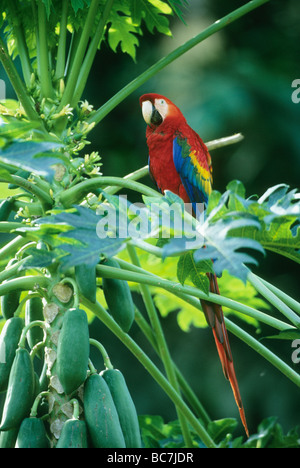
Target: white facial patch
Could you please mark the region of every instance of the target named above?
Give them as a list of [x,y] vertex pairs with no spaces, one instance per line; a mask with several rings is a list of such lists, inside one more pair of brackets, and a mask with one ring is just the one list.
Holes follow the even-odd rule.
[[164,120],[167,115],[168,111],[168,106],[167,102],[163,99],[162,98],[158,98],[156,99],[155,100],[154,105],[157,110],[161,116],[163,120]]
[[142,104],[142,114],[145,121],[149,126],[151,123],[151,117],[153,108],[152,107],[152,103],[148,100],[149,101],[144,101]]

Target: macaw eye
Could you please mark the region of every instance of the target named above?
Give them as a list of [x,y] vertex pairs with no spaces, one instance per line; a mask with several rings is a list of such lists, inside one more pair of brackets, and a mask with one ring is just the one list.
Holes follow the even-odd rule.
[[164,99],[161,99],[160,102],[161,105],[164,105],[166,103]]

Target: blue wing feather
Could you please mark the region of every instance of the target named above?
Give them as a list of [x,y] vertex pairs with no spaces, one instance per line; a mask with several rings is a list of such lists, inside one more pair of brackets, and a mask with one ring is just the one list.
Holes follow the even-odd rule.
[[206,207],[208,200],[208,195],[205,184],[207,181],[195,166],[190,155],[191,155],[191,148],[188,144],[187,139],[176,136],[173,141],[173,159],[175,167],[181,178],[183,184],[192,204],[194,212],[198,215],[199,210],[196,204],[204,204]]

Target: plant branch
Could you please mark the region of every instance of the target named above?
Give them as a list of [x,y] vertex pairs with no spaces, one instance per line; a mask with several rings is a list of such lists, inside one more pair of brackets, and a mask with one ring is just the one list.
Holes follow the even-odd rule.
[[36,275],[32,276],[26,276],[19,278],[12,279],[1,284],[0,287],[0,296],[6,295],[8,293],[15,290],[27,291],[30,290],[35,290],[39,288],[48,288],[50,284],[51,280],[43,275]]
[[39,116],[35,109],[34,104],[32,100],[27,92],[25,87],[8,52],[5,44],[2,38],[0,36],[0,60],[10,81],[23,108],[29,120],[36,121],[40,121],[41,125],[43,125]]
[[280,358],[254,338],[242,329],[228,319],[225,319],[227,329],[253,349],[267,360],[283,374],[299,387],[300,387],[300,375],[296,372],[283,361]]
[[133,92],[164,68],[189,50],[197,45],[209,37],[261,5],[268,2],[270,0],[253,0],[230,13],[219,20],[216,21],[202,32],[189,40],[153,65],[129,83],[117,93],[93,114],[87,121],[90,125],[93,122],[97,124],[121,102]]
[[241,142],[244,138],[244,136],[240,133],[236,133],[238,134],[230,135],[232,136],[222,137],[214,140],[208,141],[210,142],[205,143],[209,151],[214,150],[223,147],[227,146]]
[[0,272],[0,283],[12,277],[14,277],[18,274],[18,270],[27,260],[27,258],[25,258],[15,263],[11,266],[7,268]]
[[161,194],[145,185],[135,181],[127,179],[116,177],[102,176],[104,177],[97,177],[83,181],[76,185],[66,190],[58,195],[60,203],[62,203],[63,206],[68,207],[81,201],[88,193],[93,191],[104,186],[113,185],[131,190],[136,191],[148,196],[154,196],[158,197],[162,195]]
[[1,221],[0,224],[0,233],[9,233],[20,227],[20,223],[19,222],[7,221]]
[[14,200],[13,205],[13,211],[17,212],[20,208],[22,211],[26,209],[30,216],[42,216],[43,214],[43,210],[41,204],[38,202],[30,202],[30,203],[20,200]]
[[69,0],[62,0],[62,10],[60,22],[60,30],[57,54],[56,66],[55,77],[56,80],[60,79],[64,77],[66,61],[66,44],[67,32],[68,10]]
[[83,60],[91,33],[91,31],[94,25],[95,19],[99,5],[99,0],[92,0],[89,9],[88,13],[80,39],[71,68],[68,73],[68,77],[66,87],[59,107],[58,108],[57,113],[59,113],[66,105],[71,104],[74,93],[77,83],[78,78],[82,65]]
[[260,280],[260,278],[255,275],[249,270],[247,279],[261,295],[262,295],[272,304],[287,318],[298,328],[300,328],[300,317],[292,310],[276,295]]
[[[10,174],[9,182],[10,181],[11,181],[17,185],[29,191],[39,199],[41,203],[45,210],[49,209],[52,205],[52,199],[49,193],[46,192],[35,184],[35,183],[30,182],[30,181],[19,176]],[[4,177],[0,178],[0,182],[6,182],[8,181]]]
[[32,70],[25,38],[24,31],[20,25],[21,21],[20,14],[17,10],[17,8],[15,0],[10,0],[8,6],[10,13],[10,21],[12,22],[14,33],[16,39],[18,51],[21,63],[24,80],[27,87],[29,87],[31,78]]
[[[28,242],[28,239],[27,239],[22,236],[16,236],[16,237],[6,244],[0,249],[0,261],[5,260],[14,254],[15,254],[18,249]],[[23,226],[19,222],[19,227]]]
[[53,97],[53,90],[52,86],[51,73],[49,61],[49,54],[47,36],[47,26],[46,11],[45,6],[42,0],[38,0],[38,30],[39,52],[39,65],[40,63],[39,71],[40,75],[41,89],[43,97],[48,98]]
[[300,314],[300,303],[285,293],[275,286],[265,280],[261,278],[260,277],[260,281],[271,291],[280,299],[287,305],[297,313]]
[[65,76],[68,75],[73,65],[75,54],[77,50],[81,35],[82,29],[73,29],[73,30],[68,51],[65,72]]
[[101,17],[97,26],[97,28],[89,46],[80,71],[77,81],[76,89],[71,102],[71,107],[75,107],[79,101],[85,88],[86,84],[91,68],[93,64],[96,53],[101,43],[105,27],[113,4],[114,0],[107,0]]

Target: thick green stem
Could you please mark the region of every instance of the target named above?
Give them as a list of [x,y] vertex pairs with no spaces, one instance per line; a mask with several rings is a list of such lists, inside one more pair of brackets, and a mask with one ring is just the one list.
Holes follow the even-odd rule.
[[296,372],[283,361],[280,358],[254,338],[242,329],[228,319],[225,319],[227,329],[253,349],[267,360],[283,374],[299,387],[300,387],[300,375]]
[[[136,181],[148,175],[149,175],[149,166],[147,165],[135,171],[124,176],[124,180],[129,180]],[[120,187],[118,186],[109,186],[104,189],[105,192],[109,194],[113,194],[117,193],[120,189]]]
[[0,274],[0,284],[4,281],[8,279],[16,276],[18,272],[18,270],[27,260],[27,258],[25,258],[15,263],[11,266],[7,268],[4,269]]
[[[50,209],[52,206],[52,199],[49,193],[45,192],[42,188],[37,186],[36,183],[33,183],[28,180],[16,175],[9,175],[9,181],[11,181],[20,187],[25,188],[23,189],[27,190],[37,197],[41,203],[44,210]],[[8,180],[6,180],[3,176],[1,179],[0,177],[0,182],[7,182]]]
[[217,32],[221,30],[249,12],[269,1],[270,0],[253,0],[230,13],[214,23],[203,31],[179,47],[150,67],[143,73],[128,84],[116,94],[100,108],[88,119],[88,123],[92,123],[95,122],[97,124],[121,102],[133,92],[164,68],[189,50]]
[[300,317],[292,310],[261,281],[260,278],[255,275],[249,271],[247,279],[254,286],[257,291],[267,299],[271,303],[287,318],[297,327],[300,328]]
[[89,308],[118,338],[132,353],[145,368],[184,415],[200,438],[207,447],[212,448],[216,447],[213,441],[208,433],[201,423],[197,419],[176,391],[151,360],[129,335],[123,331],[104,308],[97,302],[94,304],[84,298],[82,300],[83,304]]
[[58,195],[59,201],[64,207],[68,207],[81,201],[88,193],[93,191],[104,186],[113,185],[117,186],[138,192],[145,195],[150,196],[160,197],[161,195],[156,191],[143,184],[132,180],[116,177],[102,176],[104,177],[97,177],[83,181],[76,185],[66,190]]
[[56,67],[55,78],[56,80],[60,79],[64,77],[66,62],[66,46],[67,30],[68,12],[68,8],[69,0],[62,0],[62,12],[60,22],[60,29],[58,46],[57,53]]
[[[192,301],[193,297],[213,302],[237,311],[254,318],[279,330],[283,330],[290,327],[290,325],[253,308],[226,297],[211,293],[208,295],[196,288],[188,285],[182,286],[181,284],[147,273],[141,269],[143,271],[126,271],[102,265],[97,265],[97,270],[102,277],[112,277],[129,281],[146,284],[164,289],[174,294],[188,302],[199,305],[198,301]],[[119,260],[121,266],[127,269],[126,263]]]
[[12,22],[13,26],[14,34],[16,39],[18,51],[21,63],[24,80],[27,87],[29,87],[31,78],[32,70],[25,38],[24,31],[22,27],[22,20],[20,14],[17,10],[17,8],[15,0],[9,0],[8,7],[10,12],[10,16],[9,20]]
[[45,288],[49,287],[50,283],[50,279],[44,276],[38,275],[34,276],[29,276],[13,279],[3,283],[0,286],[0,296],[6,295],[8,293],[14,290],[19,290],[23,291],[36,290],[39,288]]
[[92,0],[90,5],[89,10],[79,42],[71,69],[68,73],[68,78],[66,88],[63,95],[60,105],[57,110],[58,114],[64,107],[72,102],[73,95],[76,88],[78,78],[82,65],[83,60],[91,33],[91,31],[94,25],[97,12],[99,5],[99,0]]
[[76,51],[77,51],[80,40],[82,29],[78,29],[76,32],[75,28],[72,33],[71,39],[69,47],[67,59],[66,64],[65,75],[68,75],[70,70],[72,69]]
[[2,221],[0,223],[0,232],[3,233],[9,233],[20,227],[20,223],[16,222]]
[[74,398],[75,399],[71,399],[69,403],[73,405],[73,414],[72,418],[77,420],[79,419],[80,411],[79,404],[78,400]]
[[78,78],[75,92],[72,99],[71,103],[71,107],[75,107],[79,101],[85,88],[88,77],[92,66],[94,61],[95,56],[101,42],[106,24],[113,4],[114,0],[107,0],[107,2],[105,5],[104,10],[100,19],[95,33],[92,39],[83,62]]
[[26,336],[28,331],[32,328],[36,326],[38,326],[43,329],[44,333],[44,337],[43,342],[45,342],[47,335],[47,330],[48,324],[47,326],[46,322],[40,320],[36,320],[36,321],[31,322],[26,326],[23,328],[22,332],[18,345],[19,347],[23,347],[23,349],[26,345]]
[[[300,303],[279,289],[270,283],[265,280],[261,278],[260,277],[260,281],[272,292],[282,301],[289,307],[295,311],[296,313],[300,314]],[[257,274],[255,276],[258,278]]]
[[53,90],[51,77],[51,73],[49,61],[48,38],[46,11],[45,6],[42,0],[38,0],[38,28],[39,32],[38,36],[39,46],[39,55],[38,57],[40,65],[39,69],[40,75],[41,88],[43,97],[48,98],[53,97]]
[[22,200],[15,200],[13,204],[13,211],[18,212],[19,208],[20,209],[24,212],[25,209],[26,211],[27,217],[35,216],[39,217],[43,215],[43,210],[40,202],[31,202],[29,203]]
[[32,100],[27,92],[23,82],[22,81],[10,56],[9,55],[5,43],[0,36],[0,60],[11,83],[13,87],[20,102],[21,103],[28,118],[33,121],[40,121],[42,126],[43,125],[38,114],[35,109],[34,104]]
[[[150,290],[146,284],[140,284],[140,291],[143,298],[144,302],[155,337],[160,357],[163,363],[167,376],[170,383],[177,392],[180,393],[180,388],[178,384],[176,373],[173,365],[171,357],[160,322],[152,297]],[[186,447],[192,447],[193,445],[192,440],[188,426],[184,416],[177,407],[176,408],[182,431]],[[135,248],[130,245],[127,246],[129,255],[133,264],[140,267],[140,263]]]
[[[247,344],[263,356],[277,368],[287,377],[297,385],[300,386],[300,376],[272,352],[250,335],[242,330],[242,329],[226,318],[225,321],[227,329],[243,340]],[[178,293],[178,291],[182,292],[184,289],[187,294],[185,294],[187,302],[191,303],[197,309],[201,310],[200,302],[192,298],[188,298],[189,294],[199,298],[203,298],[223,305],[227,305],[224,297],[209,293],[209,297],[195,288],[187,286],[182,287],[182,286],[169,281],[169,286],[167,280],[153,278],[152,275],[148,275],[149,280],[148,284],[168,290],[173,294],[183,298],[184,300],[184,295]],[[112,277],[120,279],[127,279],[127,281],[139,282],[145,282],[147,275],[138,274],[128,271],[123,271],[117,268],[108,267],[99,265],[96,270],[101,269],[100,273],[102,277]],[[274,317],[270,317],[270,322],[275,321]],[[105,273],[105,269],[110,270],[111,271]],[[288,328],[287,323],[286,325],[284,329]],[[117,272],[118,269],[119,275]]]
[[48,396],[47,397],[52,393],[48,391],[44,391],[40,393],[39,393],[36,397],[32,406],[30,414],[30,417],[37,417],[38,407],[41,400],[44,396]]
[[[29,241],[25,238],[21,236],[17,236],[11,241],[4,245],[0,250],[0,261],[9,258],[18,251],[20,247],[21,247]],[[21,227],[21,225],[19,222],[19,227]]]
[[106,369],[113,369],[113,366],[111,362],[108,354],[104,346],[98,341],[90,338],[89,342],[99,350],[102,356]]

